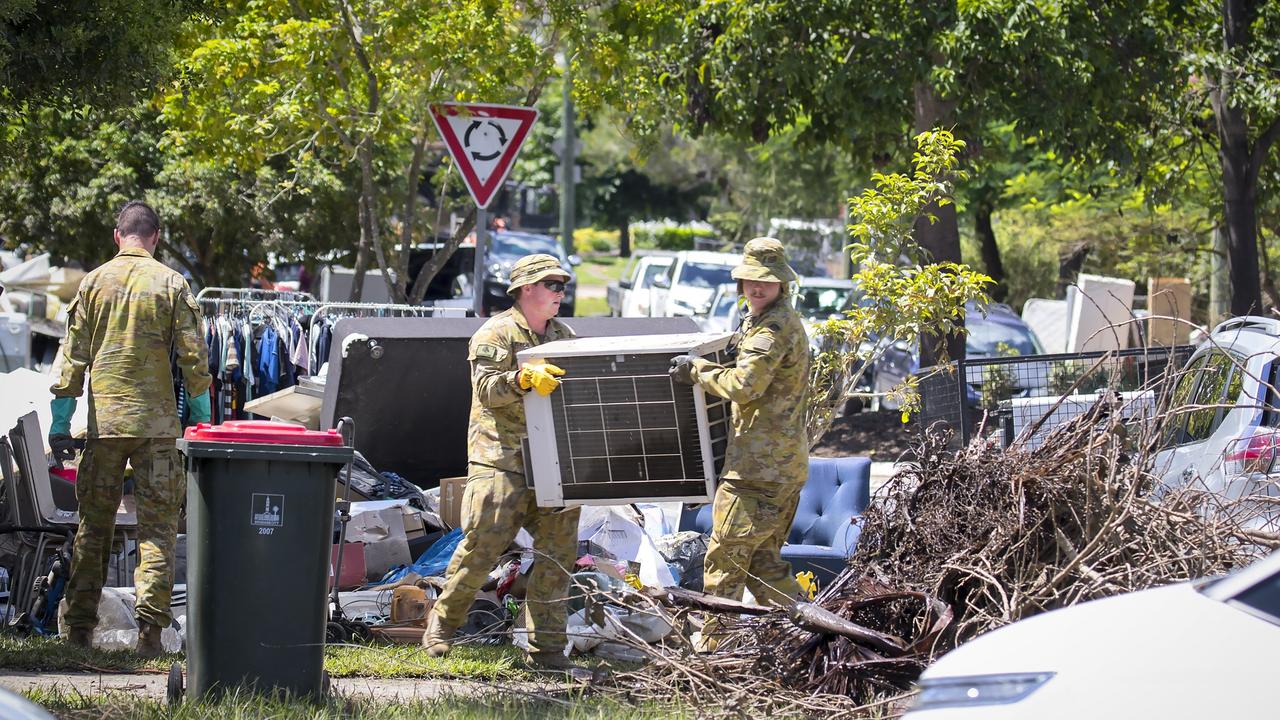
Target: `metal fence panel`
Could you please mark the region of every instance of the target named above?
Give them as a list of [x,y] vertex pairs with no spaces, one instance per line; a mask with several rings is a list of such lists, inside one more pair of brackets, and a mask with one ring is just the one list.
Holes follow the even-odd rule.
[[[1185,364],[1195,349],[1190,344],[1170,347],[1136,348],[1109,352],[1101,351],[1044,355],[967,359],[938,368],[926,368],[919,384],[922,405],[920,419],[924,428],[940,422],[956,430],[953,445],[968,443],[981,428],[985,436],[997,430],[1010,413],[1012,405],[1037,405],[1029,402],[1010,403],[1022,399],[1062,397],[1067,394],[1086,396],[1108,389],[1130,394],[1148,390],[1155,399],[1160,396],[1160,382]],[[1072,413],[1062,413],[1062,422]]]

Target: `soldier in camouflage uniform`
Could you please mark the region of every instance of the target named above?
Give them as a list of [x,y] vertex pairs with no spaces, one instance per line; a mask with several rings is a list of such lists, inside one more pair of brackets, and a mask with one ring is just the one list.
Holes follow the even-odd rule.
[[67,594],[68,607],[65,619],[72,644],[89,646],[114,535],[115,514],[121,498],[126,461],[133,469],[138,526],[138,562],[134,577],[139,628],[138,651],[146,656],[161,654],[160,629],[169,625],[177,526],[185,489],[185,475],[174,442],[180,431],[170,369],[171,351],[176,357],[190,395],[192,421],[209,420],[207,350],[199,329],[200,311],[183,277],[151,257],[159,238],[159,220],[152,208],[133,200],[120,211],[114,235],[119,252],[112,260],[85,276],[68,310],[67,333],[61,348],[49,440],[57,462],[74,456],[69,420],[89,375],[88,435],[76,487],[80,515]]
[[515,297],[514,307],[489,319],[469,342],[469,359],[472,369],[472,398],[468,439],[469,477],[463,497],[461,523],[464,535],[448,567],[446,585],[434,605],[422,643],[433,658],[448,653],[453,632],[464,623],[477,591],[522,526],[533,535],[536,553],[527,588],[525,619],[529,633],[530,659],[535,665],[578,673],[582,671],[564,657],[568,580],[576,555],[579,508],[539,508],[533,490],[526,487],[521,440],[526,431],[523,397],[531,388],[546,396],[558,386],[559,368],[541,363],[517,364],[517,352],[545,342],[572,337],[572,330],[555,318],[568,276],[553,255],[537,254],[524,257],[515,264],[507,292]]
[[[706,392],[732,401],[733,434],[729,441],[722,477],[713,502],[713,526],[704,563],[705,592],[737,600],[746,586],[762,602],[785,603],[796,599],[802,593],[788,563],[780,558],[781,548],[789,532],[808,471],[805,417],[810,358],[807,337],[801,318],[789,301],[787,284],[796,280],[781,243],[773,238],[755,238],[745,246],[743,262],[731,272],[751,308],[735,338],[739,352],[734,367],[724,367],[701,358],[679,357],[673,360],[672,375],[677,381],[700,385]],[[707,647],[713,647],[714,625],[703,632]]]

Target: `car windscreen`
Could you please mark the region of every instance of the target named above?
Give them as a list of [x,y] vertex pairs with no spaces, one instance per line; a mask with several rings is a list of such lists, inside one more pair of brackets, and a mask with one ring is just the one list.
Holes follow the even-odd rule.
[[996,357],[1012,355],[1023,356],[1041,354],[1039,343],[1028,328],[991,321],[986,318],[977,318],[970,316],[966,322],[966,354],[975,357]]
[[677,280],[677,284],[706,288],[714,288],[721,284],[733,282],[731,275],[732,266],[690,262],[684,265]]
[[710,311],[709,315],[713,317],[729,317],[731,310],[740,297],[735,293],[726,292],[719,295],[714,306]]
[[651,287],[655,279],[665,273],[669,266],[665,264],[658,264],[654,263],[646,267],[640,280],[638,288],[642,289]]
[[828,288],[814,287],[806,288],[802,287],[799,291],[797,296],[796,307],[799,313],[808,320],[827,320],[831,315],[839,313],[851,292],[851,288]]
[[540,253],[551,254],[563,261],[565,261],[560,248],[553,238],[541,238],[533,236],[495,235],[490,238],[490,245],[489,252],[491,256],[515,259],[531,254]]

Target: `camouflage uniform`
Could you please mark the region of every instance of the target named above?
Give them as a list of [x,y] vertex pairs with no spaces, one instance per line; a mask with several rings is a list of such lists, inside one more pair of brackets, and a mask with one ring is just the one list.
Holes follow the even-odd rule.
[[212,381],[207,368],[207,350],[199,329],[199,309],[184,279],[142,249],[122,249],[115,258],[86,276],[68,310],[68,329],[59,357],[60,375],[50,391],[58,398],[78,398],[89,374],[88,440],[77,481],[80,521],[74,547],[66,620],[70,628],[93,628],[97,622],[97,606],[107,569],[126,461],[134,468],[139,560],[135,573],[137,619],[161,627],[169,625],[177,524],[186,481],[174,442],[180,431],[170,369],[170,352],[175,353],[191,395],[206,393]]
[[506,550],[522,526],[535,538],[535,557],[527,586],[525,622],[532,652],[561,654],[565,645],[566,611],[564,601],[576,552],[580,508],[541,508],[536,505],[534,490],[526,487],[521,440],[526,433],[523,397],[527,391],[519,386],[517,353],[525,348],[574,335],[568,327],[554,318],[549,320],[543,337],[533,332],[518,305],[489,319],[470,340],[468,358],[472,365],[472,397],[468,442],[469,476],[462,502],[461,523],[464,535],[448,567],[446,585],[432,608],[447,636],[464,622],[473,600],[501,553]]
[[705,592],[738,600],[745,585],[758,600],[775,602],[796,598],[801,592],[788,563],[781,559],[780,550],[789,532],[808,469],[805,417],[810,357],[807,337],[801,318],[788,301],[786,283],[795,279],[779,241],[759,237],[746,245],[743,264],[733,270],[734,279],[761,280],[783,283],[782,295],[760,315],[748,315],[737,335],[739,353],[734,367],[723,367],[702,359],[694,360],[694,381],[709,393],[733,401],[733,433],[727,448],[724,470],[713,504],[713,527],[704,564]]

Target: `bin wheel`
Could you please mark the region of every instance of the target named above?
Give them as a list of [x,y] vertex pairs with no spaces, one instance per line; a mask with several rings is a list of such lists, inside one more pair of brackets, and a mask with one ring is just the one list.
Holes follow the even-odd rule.
[[337,622],[329,622],[326,627],[326,642],[329,644],[339,644],[346,643],[349,639],[349,635],[345,627],[341,624]]
[[184,680],[181,666],[177,663],[173,663],[170,668],[167,681],[167,690],[166,695],[167,701],[170,706],[176,706],[182,702],[184,694]]

